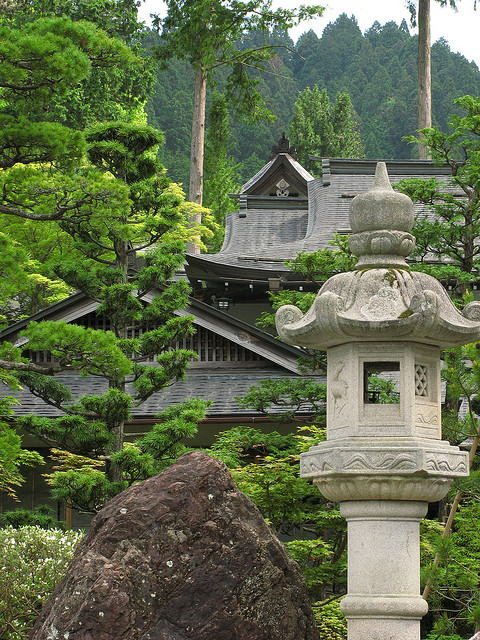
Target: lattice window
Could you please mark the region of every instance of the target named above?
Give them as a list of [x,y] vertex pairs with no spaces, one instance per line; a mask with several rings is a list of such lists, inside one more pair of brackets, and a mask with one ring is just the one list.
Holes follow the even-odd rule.
[[427,367],[422,365],[415,365],[415,395],[424,397],[428,396],[428,384]]
[[[195,335],[177,341],[171,348],[178,349],[186,349],[194,351],[198,356],[197,362],[203,363],[208,362],[226,363],[233,362],[250,362],[265,361],[263,357],[249,349],[198,325]],[[93,312],[77,319],[76,324],[90,328],[105,330],[109,329],[109,321]],[[46,352],[33,352],[29,350],[24,354],[36,363],[48,363],[52,361],[51,354]],[[127,330],[127,338],[139,338],[143,332],[142,327],[132,327]],[[154,362],[155,358],[150,356],[149,361]]]
[[209,330],[202,327],[197,327],[197,332],[189,338],[177,342],[175,347],[189,349],[197,353],[199,362],[250,362],[263,360],[263,358],[249,349],[242,346]]

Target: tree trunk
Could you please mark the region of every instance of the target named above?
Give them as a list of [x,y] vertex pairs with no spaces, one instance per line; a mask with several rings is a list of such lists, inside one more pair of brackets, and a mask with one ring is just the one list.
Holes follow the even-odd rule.
[[[418,130],[432,126],[431,109],[431,42],[430,25],[431,21],[430,14],[430,0],[419,0],[418,11],[418,26],[419,30],[418,45]],[[428,159],[431,157],[428,149],[421,143],[418,144],[418,159]]]
[[[193,110],[190,168],[189,195],[189,201],[201,205],[203,193],[203,170],[205,127],[206,82],[207,78],[206,73],[201,66],[196,70],[195,77],[195,84]],[[200,253],[200,249],[198,245],[188,243],[187,252],[192,253]],[[192,224],[201,224],[200,214],[195,214],[191,219]]]
[[[115,252],[115,266],[118,272],[122,274],[122,283],[128,283],[128,258],[130,246],[128,241],[119,239],[114,242]],[[117,422],[113,430],[115,436],[115,440],[112,448],[112,452],[117,452],[122,451],[124,445],[125,435],[125,423],[123,420]],[[112,463],[107,466],[107,474],[111,482],[122,482],[123,478],[122,470],[116,464]],[[123,340],[127,338],[127,327],[119,324],[117,318],[111,317],[111,328],[118,339]],[[125,394],[126,382],[125,378],[116,381],[110,380],[109,387],[117,389]]]

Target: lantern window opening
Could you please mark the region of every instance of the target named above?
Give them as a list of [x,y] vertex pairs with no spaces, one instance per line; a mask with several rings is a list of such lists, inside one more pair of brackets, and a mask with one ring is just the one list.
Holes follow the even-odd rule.
[[364,404],[400,404],[400,361],[365,361],[364,366],[363,378],[364,400]]

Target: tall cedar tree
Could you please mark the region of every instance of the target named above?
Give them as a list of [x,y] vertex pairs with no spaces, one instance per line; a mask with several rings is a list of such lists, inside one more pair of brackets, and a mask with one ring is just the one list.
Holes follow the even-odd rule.
[[[412,20],[412,25],[418,23],[418,59],[417,63],[418,85],[418,131],[432,126],[432,101],[431,78],[431,0],[418,0],[418,8],[416,3],[411,0],[407,0],[407,6],[411,14]],[[418,159],[430,159],[428,143],[424,143],[420,137],[418,148]],[[442,6],[449,6],[456,10],[458,0],[434,0]],[[473,5],[476,9],[476,0]]]
[[354,111],[349,94],[339,93],[336,98],[335,103],[332,105],[325,89],[321,91],[315,84],[313,88],[308,87],[301,92],[295,104],[293,118],[290,125],[289,134],[293,144],[297,149],[299,161],[306,169],[314,174],[319,172],[319,162],[310,160],[309,154],[325,157],[362,157],[364,153],[364,147],[359,135]]
[[[1,213],[21,219],[56,224],[73,238],[83,258],[74,263],[61,262],[56,273],[99,303],[98,311],[110,321],[111,331],[98,331],[71,324],[47,322],[29,325],[25,334],[32,349],[51,351],[54,361],[50,373],[69,366],[106,379],[105,394],[73,401],[69,390],[6,343],[1,346],[0,363],[3,372],[10,370],[35,394],[62,411],[62,417],[50,421],[27,415],[20,426],[61,451],[59,455],[66,468],[51,477],[57,496],[85,510],[96,511],[107,498],[130,482],[155,472],[182,449],[178,440],[196,429],[196,420],[203,416],[204,403],[193,400],[185,406],[171,408],[155,428],[134,447],[123,448],[123,430],[133,405],[142,403],[157,390],[182,377],[192,354],[186,350],[169,350],[178,340],[192,333],[191,318],[175,318],[174,311],[185,306],[188,291],[184,283],[169,283],[170,276],[181,262],[186,238],[184,199],[179,187],[170,183],[150,150],[163,141],[160,132],[119,122],[90,129],[88,147],[92,165],[83,160],[87,144],[83,135],[57,123],[39,121],[38,116],[53,94],[64,94],[87,76],[92,66],[126,65],[137,60],[128,48],[89,23],[54,17],[25,25],[21,31],[1,24],[0,52],[3,98],[1,117],[0,152]],[[132,282],[127,276],[128,259],[137,251],[150,248]],[[130,338],[126,329],[134,325],[144,330],[137,338]],[[141,300],[148,291],[158,293],[147,306]],[[127,375],[131,380],[131,395],[124,391]],[[159,354],[155,366],[144,363]]]
[[189,200],[202,205],[203,189],[203,170],[207,80],[213,80],[215,70],[225,66],[230,72],[227,82],[227,94],[234,99],[238,112],[246,114],[254,120],[263,117],[269,113],[264,107],[262,98],[255,88],[257,83],[248,73],[249,68],[262,69],[266,60],[274,55],[276,47],[264,46],[239,50],[236,43],[249,31],[268,31],[277,27],[288,28],[303,20],[321,14],[324,9],[318,6],[307,7],[303,5],[294,10],[281,9],[271,10],[271,0],[252,0],[248,2],[237,0],[198,0],[194,2],[187,0],[167,0],[167,14],[164,18],[157,16],[153,23],[161,32],[161,43],[157,50],[158,57],[165,67],[171,59],[176,58],[189,61],[195,72],[195,79],[190,162]]
[[212,97],[212,103],[208,113],[205,152],[204,206],[211,210],[221,230],[214,240],[212,249],[216,251],[221,247],[223,240],[226,214],[235,210],[237,204],[229,197],[229,193],[238,193],[240,185],[239,173],[240,164],[235,164],[230,153],[233,145],[230,141],[230,132],[228,106],[225,96],[214,90]]

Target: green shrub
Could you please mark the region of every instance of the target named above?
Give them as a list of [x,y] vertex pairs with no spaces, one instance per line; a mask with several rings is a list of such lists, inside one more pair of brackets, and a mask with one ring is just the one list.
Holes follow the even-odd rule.
[[337,600],[324,605],[319,606],[313,605],[313,610],[320,635],[321,640],[347,640],[347,623],[345,617],[341,611],[339,601]]
[[0,529],[0,639],[5,640],[27,640],[34,623],[46,600],[56,585],[64,576],[82,534],[77,532],[54,529],[45,530],[37,526],[27,526],[16,529],[8,525],[5,529]]
[[46,529],[60,529],[65,530],[67,524],[63,521],[57,521],[53,514],[53,510],[47,505],[39,505],[32,510],[19,508],[3,513],[0,517],[1,526],[10,526],[16,528],[27,526],[37,526]]
[[463,640],[465,639],[456,634],[451,635],[447,635],[438,632],[432,631],[426,638],[425,640]]

